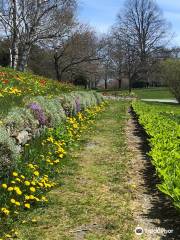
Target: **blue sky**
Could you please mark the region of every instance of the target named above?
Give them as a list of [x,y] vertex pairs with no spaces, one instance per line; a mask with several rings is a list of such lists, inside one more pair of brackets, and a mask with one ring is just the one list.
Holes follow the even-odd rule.
[[[115,22],[116,18],[118,12],[123,8],[124,0],[80,0],[79,3],[80,4],[79,11],[79,18],[82,22],[87,23],[94,27],[98,32],[103,33],[107,32],[111,25]],[[171,31],[174,33],[174,37],[172,41],[172,45],[179,45],[180,47],[180,0],[156,0],[156,1],[161,9],[162,9],[164,17],[171,23],[172,27]]]

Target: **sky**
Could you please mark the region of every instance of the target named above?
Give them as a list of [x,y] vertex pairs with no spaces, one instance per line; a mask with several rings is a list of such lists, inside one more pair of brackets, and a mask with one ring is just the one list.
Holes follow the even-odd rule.
[[[87,23],[91,25],[93,27],[100,33],[106,33],[111,26],[115,23],[117,14],[122,10],[125,0],[79,0],[79,18],[81,22]],[[169,22],[171,23],[171,32],[173,36],[172,40],[171,41],[171,45],[176,46],[180,46],[180,0],[156,0],[158,6],[162,9],[164,18]]]

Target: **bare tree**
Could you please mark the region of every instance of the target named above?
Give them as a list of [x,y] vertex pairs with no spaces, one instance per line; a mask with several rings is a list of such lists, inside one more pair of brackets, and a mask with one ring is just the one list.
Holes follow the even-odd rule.
[[[1,11],[0,16],[0,22],[6,32],[8,36],[11,40],[11,51],[12,67],[16,67],[16,62],[18,62],[17,69],[23,72],[27,64],[29,53],[32,45],[43,39],[51,38],[59,36],[59,30],[56,26],[55,18],[56,14],[63,14],[71,7],[75,4],[75,0],[8,0],[4,5]],[[16,60],[18,55],[18,61]]]
[[108,79],[112,76],[113,76],[114,65],[113,58],[113,51],[115,50],[114,46],[112,42],[113,40],[111,36],[107,35],[101,39],[102,50],[101,48],[101,61],[103,69],[104,87],[106,89],[108,89]]
[[60,82],[63,78],[64,73],[71,71],[73,67],[79,65],[83,63],[88,63],[96,61],[98,61],[100,58],[98,54],[101,48],[96,37],[95,33],[92,31],[86,26],[80,25],[75,29],[68,34],[67,38],[61,39],[61,41],[57,40],[59,41],[57,43],[53,42],[54,58],[55,69],[57,78]]
[[[151,58],[158,47],[162,45],[164,40],[166,36],[168,26],[165,20],[163,19],[161,11],[154,0],[129,0],[125,2],[125,7],[122,13],[118,15],[117,22],[115,28],[125,49],[124,54],[125,52],[126,65],[129,65],[127,73],[130,79],[129,78],[130,83],[135,74],[135,71],[130,71],[130,67],[129,63],[136,62],[135,66],[138,66],[138,70],[142,78],[147,81],[148,71],[149,66]],[[137,69],[137,67],[134,68]]]

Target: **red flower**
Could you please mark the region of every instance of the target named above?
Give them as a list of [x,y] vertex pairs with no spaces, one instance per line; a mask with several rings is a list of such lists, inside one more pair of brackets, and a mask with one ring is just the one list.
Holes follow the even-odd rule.
[[9,82],[9,80],[5,79],[4,79],[1,81],[5,84],[8,84]]
[[43,87],[46,83],[46,80],[43,80],[43,79],[39,81],[42,86],[43,84]]

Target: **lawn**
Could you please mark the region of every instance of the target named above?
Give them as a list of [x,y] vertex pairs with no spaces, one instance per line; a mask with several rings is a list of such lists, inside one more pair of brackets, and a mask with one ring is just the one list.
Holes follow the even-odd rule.
[[99,91],[102,92],[106,95],[111,95],[124,97],[129,96],[136,96],[140,98],[141,99],[175,99],[171,92],[170,92],[168,88],[162,87],[159,87],[155,88],[147,88],[137,89],[133,89],[131,94],[130,95],[128,90],[103,90]]
[[139,98],[144,99],[174,99],[174,97],[171,92],[170,92],[168,88],[149,88],[145,89],[133,89],[133,91]]

